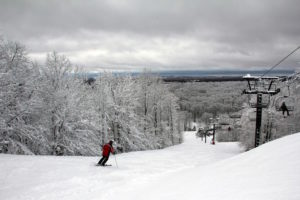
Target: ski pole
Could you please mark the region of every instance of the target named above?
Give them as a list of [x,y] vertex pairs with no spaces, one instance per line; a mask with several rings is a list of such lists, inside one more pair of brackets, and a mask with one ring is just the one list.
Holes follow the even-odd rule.
[[116,157],[113,153],[115,160],[115,162],[118,169],[117,159],[116,161]]

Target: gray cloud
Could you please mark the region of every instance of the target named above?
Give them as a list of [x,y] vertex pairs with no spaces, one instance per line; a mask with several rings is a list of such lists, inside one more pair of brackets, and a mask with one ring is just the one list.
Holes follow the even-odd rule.
[[[104,1],[92,0],[87,1],[81,0],[0,0],[0,33],[11,39],[20,41],[27,46],[30,56],[38,60],[42,60],[48,52],[54,50],[66,54],[72,62],[83,65],[89,70],[94,70],[106,68],[117,69],[135,69],[147,67],[157,69],[178,69],[183,67],[191,69],[216,68],[238,68],[245,67],[249,68],[268,67],[300,45],[300,28],[298,20],[300,19],[300,0],[228,0],[224,1],[216,0],[205,1],[187,0],[144,1],[138,0],[108,0]],[[299,67],[300,53],[296,53],[283,67]]]

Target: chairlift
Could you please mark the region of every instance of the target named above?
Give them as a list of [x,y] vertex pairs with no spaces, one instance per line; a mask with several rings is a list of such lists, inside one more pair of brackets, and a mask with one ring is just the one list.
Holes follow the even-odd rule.
[[220,129],[222,130],[226,130],[232,125],[228,124],[224,125],[226,124],[220,124]]
[[290,111],[294,111],[295,102],[295,98],[290,96],[279,96],[281,97],[277,97],[275,100],[275,107],[276,111],[282,111],[281,105],[282,105],[284,101],[286,105],[286,106],[289,112]]
[[219,125],[224,126],[231,125],[227,122],[219,122]]
[[291,96],[290,97],[290,93],[289,86],[288,87],[288,95],[280,96],[275,99],[275,109],[278,111],[282,111],[282,108],[281,107],[283,103],[285,103],[288,110],[289,111],[294,111],[295,102],[296,102],[295,98]]

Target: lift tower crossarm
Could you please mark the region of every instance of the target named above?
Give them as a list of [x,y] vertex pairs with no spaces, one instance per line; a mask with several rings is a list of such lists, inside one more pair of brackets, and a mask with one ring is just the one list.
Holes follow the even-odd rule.
[[266,91],[252,90],[245,90],[244,89],[243,94],[259,94],[257,93],[265,94],[274,95],[279,93],[280,91],[279,87],[278,89],[271,91]]

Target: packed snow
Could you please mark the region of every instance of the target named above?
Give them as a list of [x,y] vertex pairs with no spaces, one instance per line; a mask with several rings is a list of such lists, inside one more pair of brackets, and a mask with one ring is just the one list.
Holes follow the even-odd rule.
[[94,200],[161,199],[167,200],[194,199],[216,200],[221,199],[265,200],[286,199],[292,200],[300,199],[300,133],[285,137],[261,146],[244,154],[237,143],[217,143],[213,145],[203,142],[200,138],[196,138],[194,132],[186,132],[184,143],[166,149],[126,153],[110,157],[108,163],[112,167],[100,167],[94,166],[101,157],[71,157],[0,155],[0,199],[7,200],[52,200],[56,199],[73,200],[81,199]]

